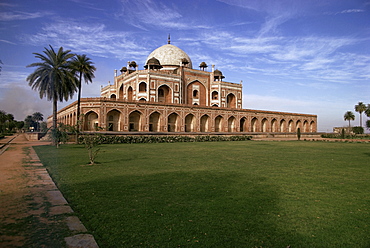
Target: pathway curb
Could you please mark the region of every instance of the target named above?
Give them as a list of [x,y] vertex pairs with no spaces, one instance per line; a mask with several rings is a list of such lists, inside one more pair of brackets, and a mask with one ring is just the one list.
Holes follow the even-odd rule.
[[[31,145],[30,153],[28,155],[30,159],[26,161],[25,166],[28,171],[35,180],[30,180],[30,182],[35,181],[29,186],[34,187],[38,187],[43,189],[44,196],[45,200],[50,203],[49,215],[54,216],[65,214],[73,214],[74,212],[63,195],[57,187],[44,166],[41,162],[35,151]],[[69,237],[65,237],[64,240],[67,248],[97,248],[99,247],[94,238],[92,234],[87,234],[87,229],[82,223],[77,216],[70,216],[72,215],[66,217],[64,221],[71,232],[75,234],[75,235]]]

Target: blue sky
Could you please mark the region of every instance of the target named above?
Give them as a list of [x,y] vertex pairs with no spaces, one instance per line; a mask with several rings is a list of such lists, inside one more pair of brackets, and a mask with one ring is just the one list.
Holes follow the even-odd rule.
[[[26,116],[38,111],[47,116],[51,114],[52,104],[45,99],[39,99],[39,95],[28,86],[25,78],[35,69],[25,67],[37,60],[32,53],[41,52],[50,44],[57,50],[61,45],[75,53],[84,54],[91,58],[97,68],[93,84],[83,85],[82,97],[96,97],[100,95],[100,87],[113,81],[114,69],[119,69],[129,61],[136,60],[141,70],[150,52],[167,43],[167,36],[171,33],[171,43],[184,50],[191,57],[194,69],[203,61],[222,71],[227,82],[243,82],[243,108],[317,114],[319,131],[331,131],[333,126],[349,125],[343,119],[344,113],[349,110],[354,111],[354,105],[361,101],[370,104],[370,0],[198,0],[111,0],[107,1],[85,0],[2,0],[0,4],[0,58],[3,63],[0,78],[0,109],[13,114],[17,120],[23,120]],[[356,112],[356,119],[351,125],[359,125],[359,116]],[[66,106],[70,102],[58,103],[60,107]]]

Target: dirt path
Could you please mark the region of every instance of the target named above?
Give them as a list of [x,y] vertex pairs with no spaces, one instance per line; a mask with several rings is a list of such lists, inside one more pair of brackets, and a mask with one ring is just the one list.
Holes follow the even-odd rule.
[[[8,229],[0,233],[4,234],[0,236],[0,241],[3,245],[16,246],[20,246],[24,244],[25,238],[23,233],[15,233],[11,236],[8,235],[12,233],[12,226],[17,225],[18,220],[24,219],[28,216],[27,211],[27,204],[24,197],[30,194],[29,190],[27,186],[29,180],[27,177],[25,168],[22,165],[23,153],[24,144],[16,144],[8,148],[6,152],[0,156],[0,199],[0,217],[1,225]],[[23,143],[24,141],[24,136],[16,138]]]
[[[92,235],[88,234],[86,229],[76,216],[74,216],[73,211],[50,177],[45,168],[40,162],[32,147],[38,145],[49,144],[41,141],[32,142],[28,141],[22,133],[16,137],[10,144],[8,148],[0,156],[0,247],[98,247]],[[2,144],[7,140],[1,140]]]

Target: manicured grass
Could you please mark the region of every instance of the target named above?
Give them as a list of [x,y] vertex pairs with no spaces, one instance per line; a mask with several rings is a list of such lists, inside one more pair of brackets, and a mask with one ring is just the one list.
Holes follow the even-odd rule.
[[100,247],[283,247],[290,245],[294,247],[370,247],[370,145],[362,143],[280,142],[244,141],[240,142],[227,142],[102,145],[97,160],[100,164],[88,166],[87,150],[81,146],[67,145],[57,149],[47,146],[34,147],[63,193],[88,229],[95,237]]

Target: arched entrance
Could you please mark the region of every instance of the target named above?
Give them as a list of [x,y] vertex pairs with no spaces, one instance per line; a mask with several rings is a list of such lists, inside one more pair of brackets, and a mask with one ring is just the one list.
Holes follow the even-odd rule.
[[122,84],[119,89],[118,96],[118,97],[121,101],[124,97],[124,95],[123,84]]
[[240,127],[240,132],[246,132],[247,130],[246,126],[247,122],[247,121],[246,117],[244,117],[240,119],[240,125],[239,129]]
[[174,113],[173,113],[169,115],[167,119],[169,120],[167,120],[168,126],[168,132],[177,132],[178,130],[178,118],[179,120],[178,114]]
[[160,131],[160,114],[157,112],[152,113],[149,117],[149,131],[156,132]]
[[147,90],[147,84],[145,82],[141,82],[139,85],[139,92],[141,93],[145,93]]
[[277,120],[275,119],[274,118],[271,122],[271,132],[277,132]]
[[288,132],[293,132],[293,122],[291,119],[288,124]]
[[98,114],[96,112],[92,111],[86,113],[84,119],[84,121],[83,130],[88,131],[96,131],[99,125],[98,118]]
[[185,118],[185,132],[194,132],[195,120],[195,118],[193,114],[188,114]]
[[217,91],[213,91],[212,94],[211,98],[212,96],[212,100],[218,100],[218,92]]
[[229,108],[236,108],[236,99],[234,94],[231,93],[227,95],[226,104],[228,109]]
[[215,128],[215,132],[222,132],[223,130],[222,126],[223,118],[222,116],[217,116],[215,119],[215,126],[214,124]]
[[129,114],[129,131],[142,131],[141,128],[141,118],[142,114],[138,111],[134,111]]
[[263,132],[267,132],[267,124],[268,122],[266,118],[264,118],[261,123],[262,131]]
[[303,132],[308,132],[308,128],[309,130],[308,126],[308,122],[306,119],[303,124]]
[[235,132],[235,117],[231,116],[228,120],[228,132]]
[[296,129],[295,127],[296,132],[298,129],[299,127],[301,131],[303,131],[302,128],[302,124],[300,120],[299,119],[296,123]]
[[107,126],[107,131],[121,131],[119,130],[120,122],[120,115],[121,115],[119,111],[117,110],[112,110],[107,113],[107,122],[106,120]]
[[315,122],[313,121],[311,121],[309,129],[310,132],[315,132],[316,131],[315,128]]
[[258,120],[255,116],[251,121],[251,132],[258,132]]
[[209,116],[207,115],[203,115],[200,120],[200,131],[203,132],[208,132],[209,130]]
[[286,132],[286,122],[284,119],[280,121],[280,132]]
[[171,103],[171,90],[167,85],[163,85],[159,87],[157,92],[158,94],[158,102],[169,103]]
[[197,81],[190,83],[187,87],[187,104],[198,105],[206,105],[206,89],[204,85],[198,81]]
[[128,101],[132,101],[133,99],[133,88],[130,86],[127,91],[127,99]]

